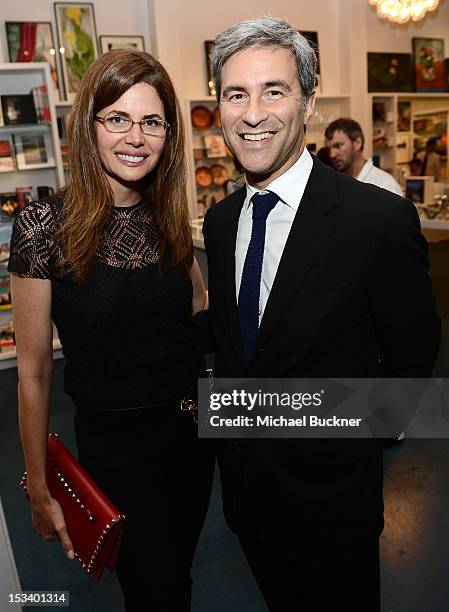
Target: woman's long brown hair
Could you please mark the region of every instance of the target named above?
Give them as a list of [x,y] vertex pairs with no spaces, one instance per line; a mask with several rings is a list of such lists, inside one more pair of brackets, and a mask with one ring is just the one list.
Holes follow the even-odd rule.
[[82,81],[74,103],[69,126],[69,178],[67,186],[57,192],[63,200],[62,221],[59,232],[65,263],[79,281],[86,280],[98,248],[102,234],[113,210],[114,197],[101,163],[96,143],[93,118],[104,108],[112,104],[136,83],[147,83],[155,88],[164,106],[165,118],[169,124],[164,150],[157,166],[149,175],[145,195],[151,206],[160,241],[160,258],[169,251],[172,264],[185,270],[192,264],[192,243],[186,192],[186,171],[184,149],[184,128],[179,106],[170,77],[161,64],[149,54],[129,50],[117,49],[101,56],[90,66]]

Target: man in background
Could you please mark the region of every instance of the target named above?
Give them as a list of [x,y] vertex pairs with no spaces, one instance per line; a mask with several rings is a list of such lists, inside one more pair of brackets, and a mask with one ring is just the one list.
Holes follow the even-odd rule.
[[422,166],[422,161],[421,159],[417,157],[413,157],[408,163],[409,167],[410,176],[421,176]]
[[335,169],[363,182],[373,184],[402,196],[403,192],[398,182],[388,173],[374,166],[372,160],[364,158],[363,152],[364,142],[364,135],[360,124],[351,118],[339,118],[329,124],[325,131],[325,144],[329,152],[330,159]]
[[434,176],[437,183],[441,170],[441,160],[440,155],[436,151],[438,138],[432,137],[427,140],[426,145],[426,149],[417,154],[417,157],[421,160],[422,164],[421,173],[420,171],[421,176]]

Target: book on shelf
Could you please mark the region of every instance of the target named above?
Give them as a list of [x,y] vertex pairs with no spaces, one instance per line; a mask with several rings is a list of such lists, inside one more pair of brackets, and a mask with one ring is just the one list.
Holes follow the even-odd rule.
[[[10,243],[13,226],[11,222],[0,222],[0,311],[12,309],[10,279],[10,275],[7,268],[10,254]],[[1,328],[0,330],[0,341],[2,335]]]
[[71,112],[66,112],[61,116],[57,117],[57,123],[59,138],[62,140],[67,140],[68,136],[70,118]]
[[0,173],[9,172],[14,171],[14,160],[12,143],[10,138],[2,138],[0,141]]
[[5,224],[12,223],[14,220],[17,211],[19,207],[18,204],[18,200],[16,192],[0,193],[0,228]]
[[18,205],[19,209],[24,207],[28,204],[33,201],[32,188],[30,185],[25,187],[16,187],[16,193]]
[[[0,222],[0,310],[11,310],[12,306],[11,299],[11,287],[10,276],[8,271],[9,249],[9,244],[11,240],[12,228],[12,223],[10,222],[4,223]],[[2,339],[3,332],[0,328],[0,342]],[[6,350],[10,346],[9,343],[5,346]]]
[[[15,351],[15,337],[14,324],[13,319],[9,319],[6,324],[0,325],[0,352],[7,353]],[[1,276],[0,278],[0,292],[1,290]]]
[[[12,234],[12,228],[13,226],[11,222],[0,222],[0,291],[2,291],[1,287],[6,286],[6,281],[9,280],[9,274],[7,274],[7,266],[9,258],[10,248],[10,242]],[[9,287],[9,283],[7,286]]]
[[66,171],[69,169],[69,165],[68,158],[69,160],[68,151],[68,146],[67,142],[61,141],[60,144],[62,163],[64,171]]
[[4,125],[4,121],[2,107],[1,100],[0,103],[0,127],[3,127]]
[[37,121],[39,123],[51,124],[51,118],[49,102],[48,97],[48,90],[46,85],[42,85],[37,87],[32,88],[31,93],[33,97],[34,105],[36,113]]

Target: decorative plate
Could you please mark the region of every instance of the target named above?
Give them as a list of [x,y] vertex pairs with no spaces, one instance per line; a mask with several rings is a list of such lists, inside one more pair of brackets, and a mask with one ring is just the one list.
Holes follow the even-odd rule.
[[201,166],[196,169],[195,173],[196,183],[201,187],[208,187],[212,184],[213,180],[213,175],[211,169],[205,166]]
[[195,106],[191,111],[191,118],[192,124],[196,129],[203,130],[210,128],[214,121],[214,117],[211,111],[207,107],[203,106]]

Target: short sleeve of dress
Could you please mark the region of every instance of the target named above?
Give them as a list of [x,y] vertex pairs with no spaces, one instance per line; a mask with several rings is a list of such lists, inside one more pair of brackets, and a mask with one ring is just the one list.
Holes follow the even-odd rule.
[[10,255],[8,267],[8,271],[23,277],[46,279],[51,279],[51,249],[50,244],[54,228],[54,220],[50,204],[44,201],[31,203],[19,212],[14,223],[10,247]]

